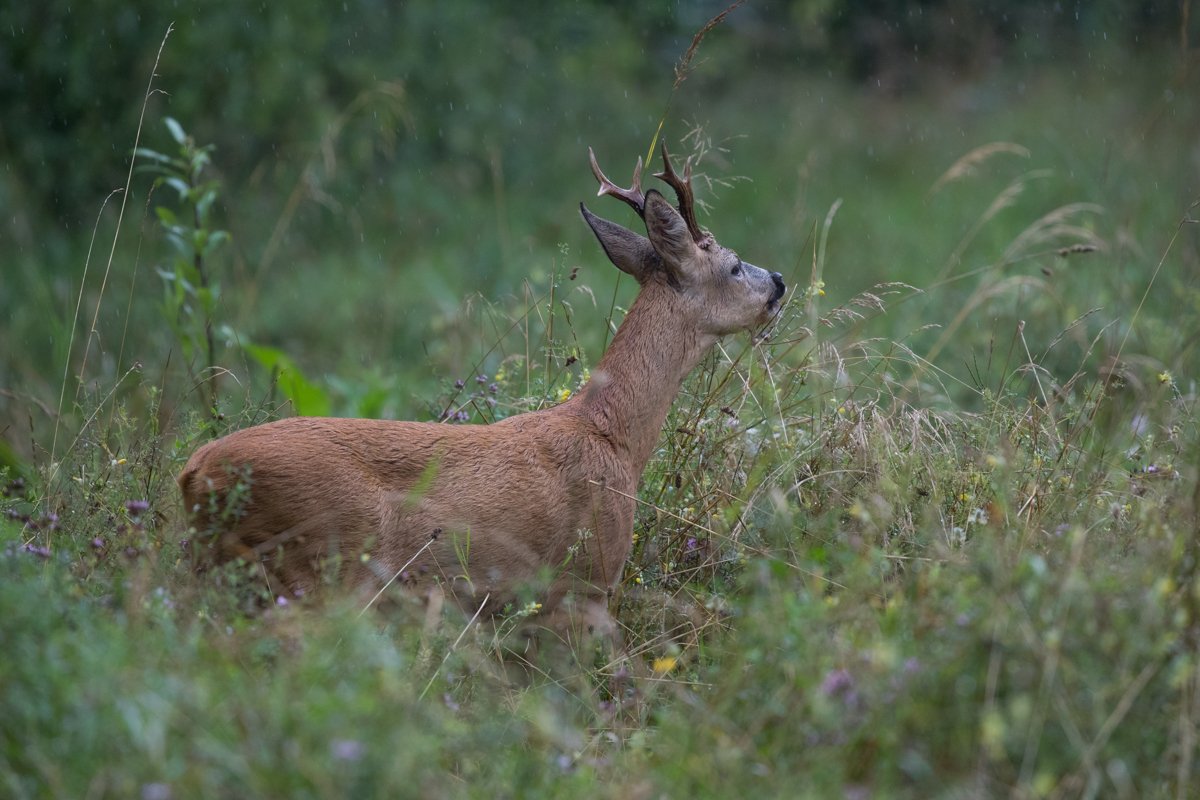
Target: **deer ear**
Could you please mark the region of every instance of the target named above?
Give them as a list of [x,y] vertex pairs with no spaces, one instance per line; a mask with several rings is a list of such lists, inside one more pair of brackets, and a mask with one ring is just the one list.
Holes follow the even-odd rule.
[[645,194],[644,217],[650,242],[664,260],[668,269],[677,270],[695,253],[696,246],[684,219],[676,209],[656,190],[650,190]]
[[641,284],[659,257],[648,239],[627,228],[594,215],[581,203],[581,213],[599,241],[607,256],[617,268],[637,279]]

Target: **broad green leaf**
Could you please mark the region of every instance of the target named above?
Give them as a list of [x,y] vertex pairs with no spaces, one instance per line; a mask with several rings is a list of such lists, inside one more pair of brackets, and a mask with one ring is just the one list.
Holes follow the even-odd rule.
[[182,145],[186,140],[186,134],[178,121],[171,117],[166,117],[164,121],[175,141]]
[[362,418],[369,418],[376,419],[380,417],[388,397],[388,392],[381,388],[373,388],[368,390],[358,398],[356,406],[357,415]]
[[303,373],[283,351],[271,347],[248,344],[244,344],[242,348],[265,368],[278,372],[277,386],[292,403],[297,414],[301,416],[328,416],[330,412],[330,402],[326,393],[318,386],[307,380]]
[[329,400],[325,392],[317,386],[308,381],[298,369],[293,366],[280,372],[278,386],[291,401],[298,416],[330,416],[330,405]]
[[190,188],[186,182],[179,178],[174,176],[165,178],[164,182],[176,190],[179,194],[181,199],[185,199],[190,191]]
[[135,155],[139,157],[148,159],[162,163],[168,163],[173,160],[171,157],[153,150],[143,147],[139,147],[134,150]]
[[261,365],[269,370],[274,368],[283,363],[291,363],[289,357],[281,350],[267,346],[244,343],[242,348]]
[[196,205],[197,210],[202,218],[206,218],[212,204],[216,200],[217,193],[215,189],[209,189],[202,194]]

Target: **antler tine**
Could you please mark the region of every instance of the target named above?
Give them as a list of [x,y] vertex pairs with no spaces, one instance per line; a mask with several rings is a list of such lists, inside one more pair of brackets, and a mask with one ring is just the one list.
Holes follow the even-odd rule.
[[600,184],[597,196],[609,195],[617,198],[630,205],[640,216],[644,216],[644,204],[645,198],[640,186],[641,174],[643,166],[643,160],[639,155],[632,181],[631,188],[627,190],[619,187],[610,181],[599,168],[593,150],[589,146],[589,155],[591,167],[594,175]]
[[699,228],[694,211],[694,199],[690,181],[691,175],[691,155],[685,162],[683,179],[673,170],[665,139],[662,142],[662,155],[664,163],[664,171],[653,176],[668,184],[675,192],[679,201],[678,210],[683,217],[694,240],[698,244],[704,244],[711,236]]

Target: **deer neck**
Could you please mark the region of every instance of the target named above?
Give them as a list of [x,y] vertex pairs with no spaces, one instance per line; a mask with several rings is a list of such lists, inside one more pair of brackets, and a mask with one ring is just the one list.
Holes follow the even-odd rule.
[[583,409],[612,444],[620,457],[627,460],[632,473],[640,476],[656,446],[659,434],[682,382],[716,340],[687,322],[679,309],[680,299],[675,292],[657,283],[649,283],[642,289],[580,397]]

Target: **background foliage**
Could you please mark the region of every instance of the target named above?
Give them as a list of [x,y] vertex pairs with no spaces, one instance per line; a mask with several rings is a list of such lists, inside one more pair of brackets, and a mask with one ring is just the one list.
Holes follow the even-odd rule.
[[[1188,3],[771,2],[745,4],[708,35],[682,84],[674,68],[719,3],[180,3],[8,4],[0,13],[0,463],[5,471],[0,569],[0,784],[13,796],[561,796],[935,795],[1180,796],[1197,789],[1198,650],[1195,383],[1200,324],[1194,201],[1200,192],[1194,16]],[[491,633],[448,610],[431,622],[417,597],[391,596],[365,617],[349,598],[278,598],[253,564],[195,577],[171,475],[198,444],[229,429],[296,412],[477,423],[558,401],[580,386],[633,297],[577,217],[577,202],[626,225],[630,213],[595,200],[586,148],[620,179],[660,127],[673,152],[700,156],[701,223],[750,261],[784,273],[792,301],[771,340],[730,339],[684,389],[643,482],[635,548],[612,609],[623,626],[625,651],[546,652],[534,671],[513,675]]]
[[[84,377],[112,386],[118,362],[164,366],[171,339],[154,335],[124,336],[128,304],[132,331],[159,330],[157,269],[172,267],[164,232],[143,220],[159,205],[178,210],[161,191],[146,207],[152,175],[135,173],[112,270],[105,268],[122,198],[102,199],[124,184],[151,67],[168,24],[174,21],[143,127],[142,144],[170,154],[175,146],[163,121],[171,115],[202,145],[215,144],[209,178],[221,182],[211,226],[232,236],[213,268],[224,288],[219,321],[252,342],[280,348],[311,375],[370,382],[398,377],[384,414],[412,416],[432,392],[430,362],[448,378],[464,377],[471,358],[453,337],[466,318],[458,303],[470,291],[492,300],[521,293],[524,279],[544,288],[562,242],[598,296],[609,297],[615,278],[573,210],[594,194],[585,148],[621,174],[647,146],[661,120],[673,146],[695,125],[729,153],[711,151],[704,169],[714,178],[748,177],[710,196],[709,226],[750,259],[792,274],[812,221],[845,196],[831,248],[830,297],[844,298],[887,278],[921,286],[938,275],[949,252],[933,252],[928,242],[961,234],[1015,175],[1053,169],[1028,185],[1019,201],[1045,210],[1062,201],[1094,201],[1109,210],[1092,221],[1153,252],[1160,242],[1143,240],[1190,197],[1192,108],[1179,58],[1180,20],[1176,4],[1009,4],[980,10],[975,4],[841,3],[743,6],[707,38],[698,68],[672,95],[673,65],[716,4],[426,5],[291,5],[21,4],[0,11],[7,39],[1,64],[0,203],[12,211],[0,221],[0,314],[10,346],[0,357],[0,386],[49,400],[60,385],[74,308],[95,310],[100,293],[134,302],[100,304],[95,336],[103,357],[89,358]],[[1013,140],[1031,151],[989,174],[974,205],[948,189],[926,197],[936,177],[977,144]],[[943,322],[927,303],[914,302],[872,333],[905,335],[925,322]],[[980,264],[1028,223],[1009,213],[982,232]],[[1139,271],[1118,271],[1110,289],[1125,303],[1145,288]],[[28,402],[0,396],[2,424],[28,428]],[[584,316],[579,331],[601,345],[599,316]],[[247,367],[226,336],[220,365]],[[79,285],[97,219],[96,243],[80,306]],[[952,306],[969,289],[960,282],[935,300]],[[182,377],[197,368],[176,353],[169,370]],[[26,459],[34,457],[26,436],[5,436]]]

